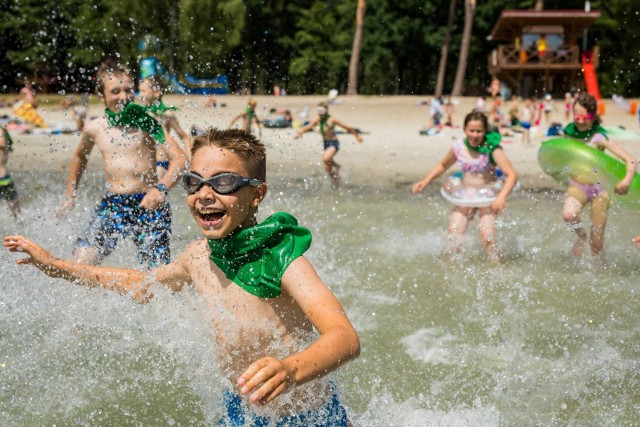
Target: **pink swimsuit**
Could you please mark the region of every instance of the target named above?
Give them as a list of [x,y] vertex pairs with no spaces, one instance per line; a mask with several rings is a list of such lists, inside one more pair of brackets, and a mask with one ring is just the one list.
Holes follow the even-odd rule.
[[[569,185],[575,187],[579,189],[583,192],[586,197],[587,202],[594,200],[597,196],[606,191],[600,184],[584,184],[577,182],[569,177]],[[606,136],[600,133],[595,133],[587,144],[588,145],[594,148],[597,148],[597,143],[606,139]]]
[[464,144],[459,138],[454,142],[453,151],[463,173],[487,173],[492,167],[488,154],[482,154],[476,159],[464,156],[463,152]]

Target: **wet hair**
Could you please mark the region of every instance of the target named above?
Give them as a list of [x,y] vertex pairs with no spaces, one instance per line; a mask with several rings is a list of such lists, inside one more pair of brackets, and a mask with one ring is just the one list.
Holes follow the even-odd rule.
[[203,134],[194,138],[191,152],[192,158],[198,150],[204,147],[215,147],[225,149],[233,152],[239,156],[245,163],[250,174],[249,178],[266,180],[266,150],[264,144],[252,134],[243,130],[233,129],[220,130],[212,127],[205,130]]
[[573,104],[574,108],[577,103],[586,109],[587,113],[591,114],[594,118],[593,120],[594,124],[598,124],[602,121],[598,113],[598,103],[595,97],[583,91],[576,99]]
[[96,84],[96,90],[99,95],[104,95],[104,86],[106,81],[115,77],[127,76],[133,80],[133,74],[131,70],[120,62],[112,58],[106,58],[101,63],[95,76]]
[[150,85],[153,91],[159,91],[162,93],[164,89],[163,86],[161,79],[154,75],[153,75],[146,77],[139,82],[141,83],[145,82]]
[[478,111],[473,111],[466,115],[466,116],[464,120],[464,128],[466,128],[467,124],[472,121],[481,121],[485,132],[488,132],[488,128],[489,128],[487,116],[483,113]]
[[317,104],[318,107],[322,107],[326,109],[327,111],[328,109],[328,103],[323,101]]

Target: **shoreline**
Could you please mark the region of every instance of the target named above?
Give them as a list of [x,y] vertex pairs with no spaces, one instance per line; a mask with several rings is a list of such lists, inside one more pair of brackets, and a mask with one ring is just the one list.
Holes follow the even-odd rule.
[[[339,104],[330,105],[329,113],[349,125],[363,130],[363,144],[358,144],[350,134],[339,134],[341,148],[335,159],[341,164],[347,187],[362,185],[408,186],[420,179],[443,157],[451,146],[452,139],[462,134],[461,124],[464,117],[475,105],[476,97],[455,98],[454,128],[446,128],[434,136],[420,136],[419,131],[427,125],[429,107],[421,104],[427,96],[354,96],[338,98]],[[300,139],[294,140],[296,129],[272,129],[262,128],[262,139],[267,148],[268,167],[269,175],[279,180],[301,180],[310,176],[314,178],[325,175],[321,162],[322,141],[317,132],[309,132]],[[8,164],[10,172],[68,172],[69,160],[79,141],[79,134],[40,135],[10,132],[15,145]],[[166,95],[163,100],[178,107],[177,115],[183,128],[188,132],[192,125],[227,127],[232,117],[243,110],[248,97],[232,95],[218,96],[218,101],[226,104],[225,108],[206,108],[206,96]],[[502,146],[513,165],[523,190],[538,191],[564,188],[541,170],[537,160],[537,151],[544,138],[532,128],[530,146],[522,146],[520,134],[503,138]],[[295,119],[307,108],[309,117],[315,117],[316,103],[327,100],[325,96],[254,96],[258,104],[257,111],[261,119],[266,117],[270,109],[289,108]],[[610,100],[605,100],[604,126],[621,126],[632,131],[638,132],[638,120],[618,107]],[[73,118],[57,106],[48,105],[37,110],[50,126],[73,123]],[[615,139],[618,143],[640,159],[640,138],[634,139]],[[87,168],[100,170],[101,155],[93,152]],[[564,122],[561,100],[555,100],[555,121]],[[92,104],[89,109],[88,117],[101,115],[103,109]],[[0,114],[12,115],[11,108],[0,108]]]

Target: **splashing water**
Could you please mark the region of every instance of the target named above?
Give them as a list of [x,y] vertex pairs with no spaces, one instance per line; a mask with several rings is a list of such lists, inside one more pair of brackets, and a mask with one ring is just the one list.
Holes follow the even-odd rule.
[[[290,211],[313,232],[314,242],[307,256],[342,302],[362,339],[362,356],[334,375],[354,426],[618,424],[633,423],[640,411],[638,319],[640,303],[634,280],[640,267],[629,238],[640,229],[636,212],[612,208],[607,233],[607,268],[599,268],[568,255],[574,236],[561,220],[559,194],[518,192],[498,221],[499,241],[506,263],[494,268],[484,262],[475,221],[471,223],[459,261],[443,262],[449,205],[438,197],[410,198],[408,188],[354,187],[347,185],[339,192],[330,191],[319,172],[301,183],[275,178],[260,213],[261,219],[278,210]],[[2,329],[0,363],[4,386],[0,399],[2,425],[78,424],[83,425],[214,425],[222,411],[219,395],[226,382],[217,369],[213,334],[201,311],[206,310],[192,291],[175,294],[158,291],[152,303],[139,305],[125,296],[50,279],[31,267],[15,267],[15,255],[0,251],[0,324]],[[98,178],[83,183],[90,188],[70,218],[55,225],[51,217],[58,201],[49,195],[63,194],[63,176],[53,174],[34,180],[17,172],[16,182],[33,182],[33,191],[23,197],[25,219],[22,225],[12,225],[7,212],[0,221],[2,233],[18,231],[33,238],[58,256],[70,257],[75,238],[85,225],[100,191]],[[173,257],[199,235],[178,190],[170,193],[174,219]],[[128,243],[118,248],[105,264],[135,267],[134,246]]]

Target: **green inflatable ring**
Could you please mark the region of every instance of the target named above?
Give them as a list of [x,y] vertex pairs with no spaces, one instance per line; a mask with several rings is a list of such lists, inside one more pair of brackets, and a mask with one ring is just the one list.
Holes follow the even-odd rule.
[[614,194],[614,188],[624,177],[626,173],[626,164],[606,154],[602,151],[587,145],[579,140],[567,138],[554,138],[542,143],[538,153],[538,161],[544,171],[560,183],[567,185],[569,177],[577,178],[582,183],[600,184],[605,190],[617,200],[636,208],[640,207],[640,176],[637,172],[626,195],[621,196]]

